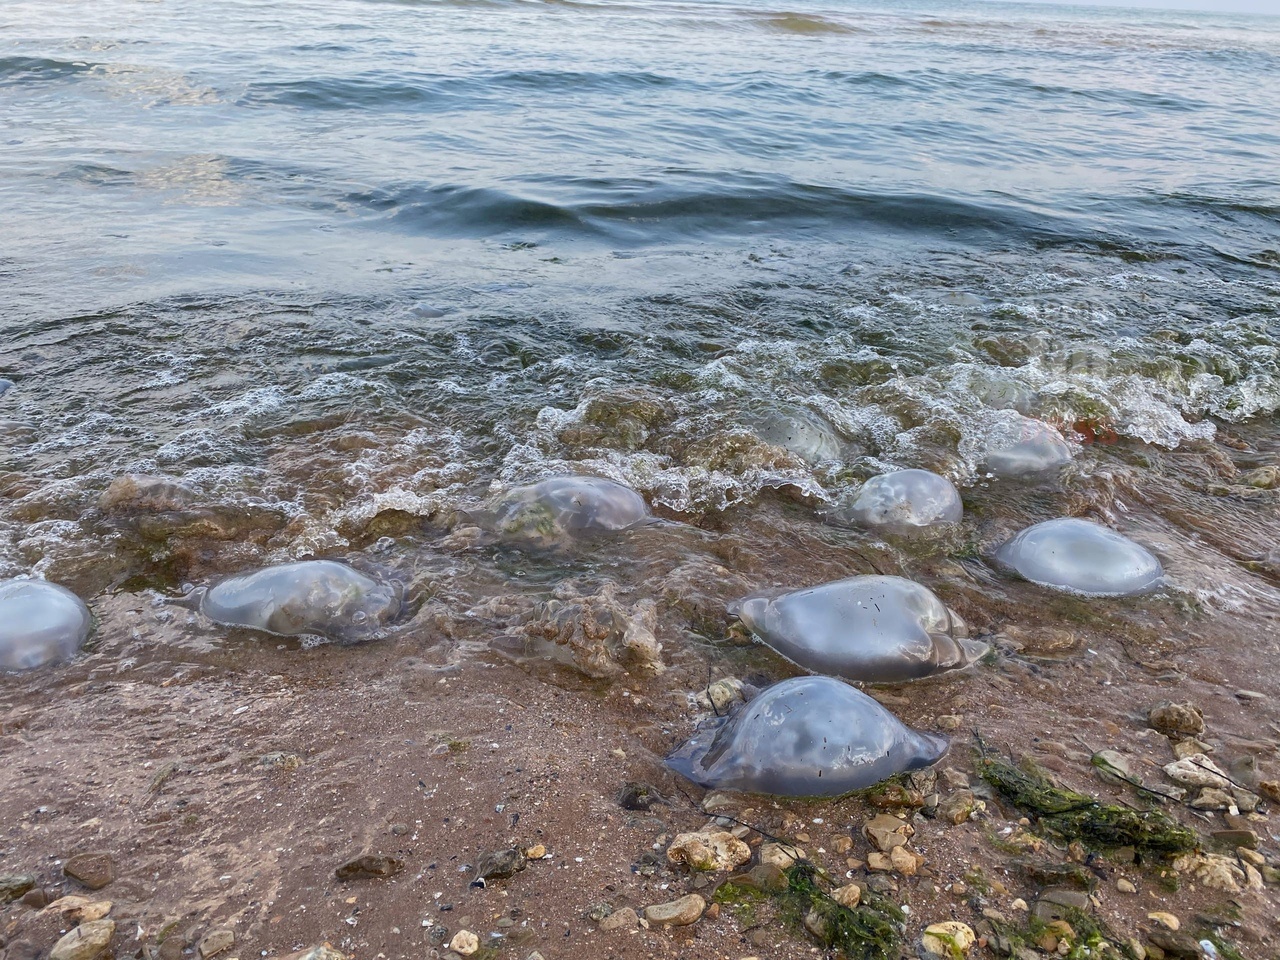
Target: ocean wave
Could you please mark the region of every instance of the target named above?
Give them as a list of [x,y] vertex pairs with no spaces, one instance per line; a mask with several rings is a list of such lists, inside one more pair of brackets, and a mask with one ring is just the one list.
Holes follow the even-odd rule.
[[53,81],[73,78],[92,70],[96,64],[79,61],[70,61],[43,57],[11,56],[0,56],[0,86],[17,85]]

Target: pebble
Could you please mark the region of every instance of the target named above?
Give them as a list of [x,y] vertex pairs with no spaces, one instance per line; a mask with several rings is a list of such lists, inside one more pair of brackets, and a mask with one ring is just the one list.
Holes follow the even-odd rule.
[[235,937],[233,931],[224,928],[212,930],[198,942],[197,951],[201,960],[207,960],[231,948],[235,942]]
[[525,850],[525,855],[528,860],[541,860],[547,856],[547,852],[546,847],[542,844],[535,844]]
[[1148,913],[1148,918],[1159,923],[1168,929],[1177,932],[1180,928],[1180,921],[1176,916],[1166,912],[1157,911]]
[[968,821],[979,808],[979,804],[971,790],[961,789],[950,794],[938,804],[936,817],[941,821],[954,825],[958,825]]
[[1191,703],[1178,703],[1164,701],[1149,708],[1148,721],[1151,727],[1164,734],[1181,738],[1187,735],[1193,736],[1203,732],[1205,728],[1203,716],[1200,710]]
[[793,866],[798,862],[807,858],[805,851],[798,847],[777,843],[764,843],[760,849],[760,864],[766,866],[772,866],[784,871]]
[[524,851],[514,846],[485,854],[479,858],[476,874],[471,885],[483,887],[489,879],[507,879],[527,867],[527,857]]
[[911,826],[899,818],[889,814],[879,814],[862,827],[863,834],[876,849],[882,852],[887,852],[896,847],[904,846],[914,831]]
[[114,878],[114,867],[111,857],[105,853],[84,853],[71,856],[63,866],[63,871],[66,876],[75,880],[92,890],[98,890],[110,884]]
[[616,798],[619,805],[624,809],[636,811],[647,811],[656,804],[668,804],[666,798],[651,785],[643,782],[627,782],[620,788]]
[[102,919],[109,914],[113,907],[112,901],[92,901],[85,897],[73,895],[67,895],[55,901],[46,908],[46,912],[58,912],[71,922],[77,924]]
[[1258,838],[1256,833],[1248,829],[1229,829],[1213,831],[1211,835],[1214,839],[1234,847],[1240,847],[1255,849],[1258,845]]
[[836,854],[841,855],[845,855],[852,851],[853,845],[853,841],[851,837],[841,835],[833,840],[833,848]]
[[36,881],[34,876],[28,875],[5,875],[0,877],[0,904],[7,903],[22,896],[35,887]]
[[347,880],[367,878],[385,878],[398,873],[403,869],[404,863],[398,859],[378,854],[364,854],[349,860],[335,870],[335,877],[340,880]]
[[713,832],[685,833],[677,835],[667,851],[667,860],[674,865],[685,864],[693,870],[708,872],[729,870],[746,863],[751,859],[751,849],[746,843],[726,831]]
[[60,939],[50,951],[49,960],[95,960],[106,952],[115,931],[115,923],[107,918],[80,924]]
[[847,908],[852,909],[856,907],[860,901],[862,892],[861,887],[856,884],[847,884],[832,891],[831,898],[841,905]]
[[714,813],[730,811],[738,807],[738,801],[730,794],[715,790],[704,797],[701,805],[704,812],[709,813]]
[[1136,886],[1130,881],[1124,878],[1119,878],[1116,883],[1116,887],[1119,892],[1129,894],[1135,894],[1137,890]]
[[921,945],[925,952],[951,960],[968,953],[977,941],[977,937],[973,929],[966,924],[953,920],[933,924],[925,928],[922,938]]
[[1280,781],[1274,780],[1269,781],[1260,781],[1257,785],[1258,791],[1261,796],[1271,802],[1280,804]]
[[652,924],[671,926],[684,926],[694,923],[701,917],[706,907],[706,902],[699,894],[690,894],[673,901],[649,906],[644,909],[644,918]]
[[1207,755],[1213,752],[1211,747],[1195,738],[1189,738],[1172,744],[1172,751],[1176,759],[1180,760],[1196,754],[1203,754]]
[[633,930],[639,927],[639,916],[632,907],[623,907],[603,918],[598,924],[599,930],[607,932],[622,930]]
[[454,934],[449,943],[449,949],[462,956],[469,956],[479,951],[479,939],[476,934],[468,930],[463,929]]
[[1224,790],[1230,789],[1230,783],[1225,774],[1218,766],[1203,753],[1189,755],[1163,767],[1165,774],[1177,782],[1192,786],[1214,787]]

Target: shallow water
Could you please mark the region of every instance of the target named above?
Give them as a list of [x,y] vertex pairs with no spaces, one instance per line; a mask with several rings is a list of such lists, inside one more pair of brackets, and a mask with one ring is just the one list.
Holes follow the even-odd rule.
[[[804,586],[861,572],[902,572],[925,581],[985,630],[1043,610],[984,563],[993,547],[1026,524],[1070,511],[1108,521],[1161,555],[1173,585],[1158,603],[1202,606],[1213,623],[1274,627],[1277,615],[1276,494],[1240,478],[1275,461],[1280,390],[1280,197],[1272,176],[1280,131],[1280,21],[1267,18],[962,3],[770,6],[764,3],[319,2],[10,3],[1,11],[0,318],[5,335],[0,374],[16,385],[0,397],[0,577],[33,573],[66,583],[91,602],[113,590],[170,596],[267,563],[322,556],[374,565],[407,588],[405,617],[429,638],[513,635],[565,577],[586,594],[619,583],[627,603],[656,598],[666,658],[680,659],[721,638],[723,601],[770,586]],[[591,473],[631,485],[670,523],[609,542],[542,552],[491,542],[469,520],[499,490],[563,473]],[[912,548],[822,526],[817,513],[877,473],[914,466],[943,472],[961,488],[968,516],[958,532]],[[988,438],[1024,414],[1060,428],[1076,454],[1062,474],[1011,484],[982,474]],[[799,406],[836,433],[842,458],[804,457],[759,428],[762,416]],[[102,495],[126,473],[167,476],[188,492],[168,501]],[[145,647],[107,617],[99,625],[104,655]],[[190,623],[169,640],[197,647],[210,639]],[[990,598],[997,582],[1019,602]]]

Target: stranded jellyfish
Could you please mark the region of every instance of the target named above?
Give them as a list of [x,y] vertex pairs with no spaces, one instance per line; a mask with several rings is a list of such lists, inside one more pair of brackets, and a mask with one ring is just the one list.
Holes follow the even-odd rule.
[[962,637],[948,608],[926,587],[898,576],[859,576],[773,597],[752,597],[731,608],[754,634],[778,653],[807,670],[864,682],[895,682],[915,679],[968,665],[986,653],[988,645]]
[[1159,584],[1163,576],[1162,564],[1150,551],[1119,533],[1094,522],[1077,518],[1060,518],[1040,523],[1023,530],[999,548],[995,556],[998,563],[1016,572],[1028,580],[1044,586],[1090,596],[1127,596],[1149,591]]
[[630,488],[606,479],[584,476],[571,476],[550,479],[535,484],[513,488],[501,496],[493,512],[498,533],[510,537],[552,541],[562,536],[624,531],[651,522],[653,518],[643,498]]
[[42,580],[9,580],[0,583],[0,671],[28,670],[70,658],[78,651],[88,637],[92,621],[86,605],[74,594],[65,588]]
[[753,432],[766,443],[784,448],[809,463],[817,463],[841,459],[843,444],[834,430],[824,418],[805,407],[789,404],[784,406],[748,416],[748,421]]
[[961,498],[953,484],[944,477],[926,470],[908,469],[872,477],[860,489],[852,500],[828,512],[827,516],[840,521],[874,528],[890,534],[908,536],[930,528],[959,522],[963,513]]
[[344,642],[354,642],[372,637],[399,612],[401,603],[398,589],[374,580],[339,562],[319,560],[277,565],[226,580],[209,589],[200,600],[200,610],[208,618],[223,625],[249,628],[283,636],[317,635]]
[[948,751],[947,739],[910,729],[869,696],[831,677],[802,677],[783,681],[767,688],[728,717],[714,719],[665,759],[668,767],[705,788],[802,797],[836,796],[872,785],[899,772],[923,768],[937,762]]
[[1071,447],[1056,429],[1041,421],[1015,415],[1013,419],[1002,420],[994,425],[988,434],[984,464],[986,470],[999,478],[1013,478],[1028,477],[1060,467],[1072,459]]

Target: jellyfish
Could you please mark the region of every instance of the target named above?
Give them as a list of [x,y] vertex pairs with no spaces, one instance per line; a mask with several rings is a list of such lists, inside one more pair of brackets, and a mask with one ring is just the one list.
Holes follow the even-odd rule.
[[969,665],[987,652],[989,645],[964,637],[950,611],[929,588],[898,576],[858,576],[774,597],[751,597],[730,608],[770,648],[807,670],[862,682],[894,682],[911,680]]
[[1018,478],[1034,476],[1065,465],[1072,459],[1072,448],[1056,429],[1041,421],[1014,414],[1013,419],[1004,419],[995,424],[988,435],[984,463],[986,470],[999,478]]
[[207,618],[223,625],[248,628],[284,636],[317,635],[344,642],[354,642],[375,637],[387,623],[400,612],[401,601],[398,589],[370,578],[348,566],[335,561],[315,560],[277,565],[225,580],[208,590],[200,600],[200,610]]
[[948,749],[948,740],[909,728],[872,698],[835,678],[816,676],[795,678],[772,685],[730,715],[712,720],[665,759],[666,766],[703,787],[796,797],[837,796],[872,785],[895,774],[929,766],[941,759]]
[[1163,571],[1160,561],[1144,547],[1117,532],[1094,522],[1078,518],[1059,518],[1037,524],[1023,530],[999,548],[995,555],[997,563],[1040,585],[1088,596],[1128,596],[1150,591],[1162,583]]
[[532,485],[517,487],[503,494],[492,511],[493,519],[499,533],[510,538],[553,541],[568,535],[586,535],[624,531],[653,522],[653,518],[643,498],[630,488],[610,480],[586,476],[569,476],[550,479]]
[[15,579],[0,582],[0,671],[23,671],[68,659],[80,649],[90,633],[92,619],[88,609],[81,599],[64,587],[44,581]]
[[842,459],[843,443],[825,418],[802,406],[788,404],[759,414],[753,414],[748,417],[752,431],[762,440],[772,445],[782,447],[811,464]]
[[872,477],[859,490],[854,499],[827,512],[826,517],[843,522],[871,527],[889,534],[909,536],[923,532],[928,529],[959,522],[964,511],[959,493],[951,482],[944,477],[926,470],[908,469]]

